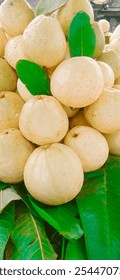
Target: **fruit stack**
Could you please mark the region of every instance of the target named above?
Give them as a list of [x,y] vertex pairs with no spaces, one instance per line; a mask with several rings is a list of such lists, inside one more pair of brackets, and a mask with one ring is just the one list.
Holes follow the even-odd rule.
[[109,153],[120,156],[120,50],[120,26],[117,27],[112,35],[109,31],[110,25],[105,19],[95,23],[92,6],[88,0],[68,0],[62,7],[58,7],[55,12],[37,14],[25,0],[5,0],[0,7],[0,88],[0,182],[15,184],[24,181],[26,187],[29,193],[37,200],[45,204],[52,205],[58,205],[66,203],[75,198],[80,191],[84,184],[84,173],[93,171],[102,168],[108,158]]

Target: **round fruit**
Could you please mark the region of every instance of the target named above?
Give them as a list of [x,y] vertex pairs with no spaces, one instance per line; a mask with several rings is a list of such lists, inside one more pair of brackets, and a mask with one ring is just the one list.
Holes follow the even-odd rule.
[[77,126],[73,128],[72,128],[67,134],[64,140],[64,144],[68,145],[71,148],[76,152],[80,159],[82,164],[83,170],[85,172],[90,172],[98,169],[101,168],[106,161],[107,160],[109,151],[107,142],[105,138],[101,133],[94,129],[90,127],[84,126]]
[[26,59],[28,60],[27,56],[24,54],[23,47],[23,36],[21,35],[17,35],[19,36],[16,36],[8,41],[5,48],[5,58],[6,60],[9,64],[11,66],[15,69],[16,69],[16,64],[18,61],[18,60],[22,59]]
[[69,0],[65,5],[58,9],[57,17],[59,21],[66,36],[68,35],[69,27],[72,21],[74,16],[75,16],[77,12],[82,11],[86,12],[89,15],[91,23],[95,22],[94,21],[94,14],[93,9],[89,1],[90,0],[79,0],[73,1],[75,0]]
[[2,28],[0,26],[0,57],[3,57],[4,55],[5,46],[7,42],[7,38]]
[[25,164],[30,155],[33,151],[35,149],[34,145],[24,138],[18,129],[13,129],[13,128],[4,131],[0,133],[0,181],[7,183],[17,183],[23,180],[23,173]]
[[115,51],[120,55],[120,37],[117,37],[119,38],[115,38],[114,41],[113,39],[109,45],[110,48]]
[[99,22],[94,22],[92,28],[93,26],[94,33],[95,31],[96,43],[93,57],[96,58],[98,58],[100,56],[104,49],[105,45],[105,37],[103,31],[101,27],[98,23]]
[[23,45],[25,54],[32,60],[37,63],[43,66],[50,67],[52,67],[56,65],[62,61],[66,53],[66,40],[63,32],[59,22],[56,18],[49,17],[43,16],[45,15],[41,15],[39,16],[38,16],[28,25],[23,34]]
[[104,134],[105,137],[107,141],[109,147],[110,153],[111,154],[115,155],[116,156],[120,156],[120,130],[117,131],[117,132],[110,134]]
[[116,130],[120,130],[120,92],[118,89],[110,88],[105,88],[103,92],[97,101],[92,104],[84,109],[85,117],[90,124],[100,132],[109,134],[118,131]]
[[17,76],[16,72],[12,68],[7,62],[5,59],[1,58],[0,59],[0,92],[3,91],[15,91],[17,84]]
[[38,148],[32,153],[27,162],[25,166],[24,173],[24,181],[27,189],[30,194],[37,200],[43,203],[50,205],[58,205],[66,203],[73,199],[77,195],[81,189],[83,184],[83,171],[80,159],[74,151],[70,148],[63,144],[59,143],[54,143],[54,144],[42,146]]
[[117,26],[114,30],[110,38],[110,42],[115,39],[120,37],[120,24],[118,25]]
[[33,97],[33,96],[29,91],[25,85],[26,84],[23,84],[21,80],[18,78],[17,83],[17,89],[19,94],[24,101],[27,101],[28,99]]
[[64,137],[67,132],[68,128],[68,118],[66,113],[62,106],[54,97],[50,96],[41,95],[37,95],[37,96],[33,98],[28,100],[24,105],[21,112],[19,122],[19,126],[21,131],[25,138],[36,144],[41,145],[57,142],[61,141]]
[[6,129],[11,128],[18,128],[19,126],[19,116],[21,111],[24,104],[23,100],[21,98],[17,93],[13,92],[0,92],[0,132]]
[[120,75],[120,57],[116,51],[110,49],[106,49],[98,58],[98,60],[106,63],[111,67],[114,73],[115,77],[116,80]]
[[58,99],[61,103],[67,106],[78,108],[88,106],[88,105],[93,103],[100,95],[103,89],[104,85],[103,76],[100,68],[95,60],[89,57],[84,57],[80,56],[82,57],[75,57],[68,59],[64,61],[56,68],[51,77],[51,89],[52,95]]
[[109,21],[105,19],[102,19],[98,21],[98,22],[102,29],[104,33],[105,33],[109,32],[110,26],[110,25]]
[[108,64],[101,61],[97,61],[98,64],[101,69],[103,75],[104,81],[104,87],[112,87],[114,83],[115,78],[114,73],[112,69]]
[[5,0],[0,6],[0,19],[1,25],[5,32],[12,37],[22,34],[24,30],[29,23],[35,16],[33,11],[31,7],[27,1],[25,0]]
[[80,110],[76,115],[71,118],[70,117],[69,124],[70,128],[72,128],[76,126],[90,126],[86,119],[85,118],[84,114],[84,110]]

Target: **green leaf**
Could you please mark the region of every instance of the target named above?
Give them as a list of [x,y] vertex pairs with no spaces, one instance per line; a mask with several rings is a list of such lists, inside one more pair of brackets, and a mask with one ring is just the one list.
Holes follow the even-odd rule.
[[32,95],[50,95],[50,82],[49,78],[46,73],[44,69],[42,68],[37,64],[33,62],[26,60],[19,60],[16,65],[16,69],[18,76],[20,79],[25,85]]
[[67,247],[66,249],[65,260],[87,260],[87,258],[85,246],[84,240],[85,239],[81,238],[77,240],[72,240],[68,241]]
[[37,15],[50,13],[56,10],[64,5],[69,1],[67,0],[58,0],[60,1],[52,0],[40,0],[37,5],[36,10]]
[[29,194],[24,184],[24,182],[21,182],[17,184],[12,186],[12,187],[17,193],[21,198],[22,200],[25,204],[31,213],[35,216],[39,218],[39,215],[35,209],[30,201],[29,196]]
[[38,219],[33,216],[27,208],[22,202],[18,203],[20,204],[16,203],[16,220],[12,231],[11,238],[15,246],[17,251],[19,252],[19,256],[21,256],[21,260],[52,260],[56,259],[56,254],[53,249],[49,241],[45,231],[44,226],[42,219]]
[[74,17],[70,25],[69,30],[68,36],[68,40],[70,51],[70,53],[71,57],[80,56],[85,56],[92,57],[94,53],[96,41],[95,33],[90,23],[90,19],[87,13],[83,12],[78,12]]
[[0,183],[0,191],[8,187],[9,185],[9,184],[1,182]]
[[83,234],[83,232],[80,226],[80,223],[79,218],[77,218],[78,213],[76,205],[74,202],[67,203],[59,206],[48,206],[38,202],[30,196],[30,200],[33,206],[42,219],[43,219],[47,222],[53,227],[61,234],[66,238],[69,239],[76,239],[80,238]]
[[15,211],[14,204],[12,203],[10,203],[3,211],[0,215],[0,260],[3,260],[4,255],[4,251],[10,235],[13,227],[15,216]]
[[13,190],[11,188],[7,188],[5,189],[0,191],[0,214],[6,206],[12,201],[16,200],[20,200],[21,199],[19,195]]
[[114,260],[120,260],[120,220],[119,216],[120,210],[120,157],[110,156],[104,167],[96,172],[92,172],[92,177],[90,173],[86,175],[85,185],[82,190],[79,194],[77,198],[77,203],[82,225],[85,235],[85,240],[86,246],[87,256],[89,260],[107,260],[105,259]]
[[14,244],[11,239],[10,237],[9,239],[5,249],[4,255],[4,259],[7,260],[21,260],[22,258],[21,254],[18,252]]

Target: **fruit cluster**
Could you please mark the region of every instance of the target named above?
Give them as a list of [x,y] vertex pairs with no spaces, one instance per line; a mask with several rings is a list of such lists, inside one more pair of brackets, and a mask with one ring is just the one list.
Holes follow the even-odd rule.
[[[5,0],[0,7],[0,82],[0,179],[2,182],[15,184],[23,180],[28,191],[35,199],[49,205],[59,205],[70,201],[79,193],[84,183],[84,172],[90,172],[101,168],[107,160],[109,153],[120,156],[120,54],[120,26],[117,27],[112,35],[109,31],[110,25],[105,19],[95,23],[92,6],[88,0],[69,0],[66,4],[50,15],[36,15],[34,11],[27,1],[23,0]],[[79,11],[83,11],[89,16],[91,25],[94,31],[96,42],[93,57],[85,56],[75,56],[71,57],[68,39],[69,29],[71,23],[74,17]],[[50,89],[51,95],[40,94],[33,96],[26,86],[17,75],[16,68],[17,62],[22,59],[27,60],[38,64],[48,74],[50,81]],[[30,77],[31,81],[35,77]]]

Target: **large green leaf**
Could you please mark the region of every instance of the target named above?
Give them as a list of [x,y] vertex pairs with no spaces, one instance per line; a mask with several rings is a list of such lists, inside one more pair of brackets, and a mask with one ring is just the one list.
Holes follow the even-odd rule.
[[120,258],[120,204],[120,157],[110,156],[104,167],[100,170],[87,174],[86,173],[86,178],[85,185],[77,198],[77,203],[82,225],[85,235],[85,239],[87,255],[88,259],[93,260],[104,260],[108,259],[113,260],[119,260]]
[[16,200],[20,200],[21,199],[19,195],[11,188],[9,187],[10,188],[5,188],[5,189],[0,191],[0,214],[6,206],[12,201]]
[[69,30],[68,36],[68,40],[70,51],[70,53],[71,57],[78,56],[85,56],[92,57],[94,53],[96,41],[95,33],[90,23],[90,19],[87,13],[83,12],[78,12],[74,17],[70,25]]
[[81,228],[79,218],[77,218],[78,212],[76,205],[73,201],[69,203],[64,204],[59,206],[49,206],[42,204],[38,202],[30,196],[30,200],[33,206],[37,212],[40,216],[41,217],[52,226],[61,234],[66,238],[69,239],[76,239],[80,238],[83,234],[83,232]]
[[66,249],[65,260],[87,260],[87,258],[84,239],[85,238],[81,238],[77,240],[72,240],[68,241],[68,243]]
[[9,185],[9,184],[1,182],[0,183],[0,191],[10,186]]
[[32,95],[50,95],[50,82],[49,78],[46,73],[44,69],[42,68],[37,64],[33,62],[26,60],[19,60],[16,65],[16,69],[18,76],[22,82],[26,85],[27,89],[29,90]]
[[52,0],[39,0],[39,1],[36,8],[36,13],[37,15],[50,13],[56,10],[64,5],[69,1],[67,0],[58,0],[60,1]]
[[56,259],[56,254],[53,249],[49,241],[45,231],[44,226],[42,219],[38,219],[33,216],[27,208],[22,202],[18,202],[20,203],[16,203],[16,220],[12,231],[11,238],[15,246],[17,251],[19,252],[19,256],[21,256],[21,260],[51,260]]
[[0,215],[0,260],[3,260],[4,252],[5,248],[12,230],[15,218],[15,211],[14,204],[13,202],[9,204],[3,211]]

